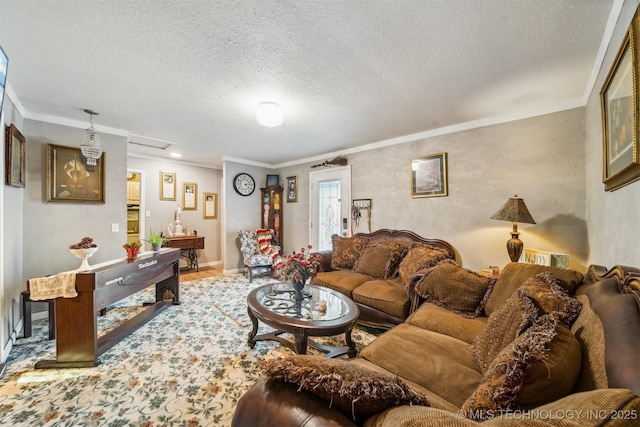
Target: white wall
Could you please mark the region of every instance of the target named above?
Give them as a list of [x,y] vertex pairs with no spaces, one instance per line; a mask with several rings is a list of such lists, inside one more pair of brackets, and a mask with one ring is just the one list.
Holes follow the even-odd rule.
[[[131,156],[126,159],[128,169],[134,169],[144,171],[145,186],[144,190],[145,200],[144,211],[149,211],[152,216],[145,218],[145,237],[149,235],[150,230],[165,232],[169,223],[175,223],[175,214],[177,206],[182,204],[182,191],[184,182],[197,182],[197,210],[182,210],[181,221],[185,233],[189,224],[201,236],[205,236],[205,250],[199,250],[198,261],[200,266],[222,264],[221,212],[220,201],[222,170],[186,165],[181,163],[140,158]],[[160,200],[160,172],[176,172],[176,201]],[[218,193],[218,217],[214,219],[203,219],[203,196],[204,192]],[[140,215],[146,215],[141,210]],[[148,243],[145,247],[150,250]]]

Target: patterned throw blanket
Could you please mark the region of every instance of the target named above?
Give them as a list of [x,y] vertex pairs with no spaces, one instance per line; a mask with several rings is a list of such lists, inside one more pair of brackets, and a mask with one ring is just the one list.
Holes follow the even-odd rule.
[[75,288],[76,271],[71,271],[41,278],[30,279],[29,282],[30,300],[43,300],[54,299],[59,297],[70,298],[76,297],[78,295]]
[[282,262],[282,258],[276,247],[272,245],[272,234],[270,229],[257,229],[256,232],[258,242],[258,246],[261,252],[262,253],[268,255],[272,258],[272,264],[274,267]]

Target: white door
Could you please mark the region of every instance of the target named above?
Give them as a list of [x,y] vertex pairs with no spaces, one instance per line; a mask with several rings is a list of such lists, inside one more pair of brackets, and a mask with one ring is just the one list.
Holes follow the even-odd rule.
[[336,234],[348,237],[350,228],[351,170],[350,165],[346,166],[331,168],[310,172],[310,222],[309,227],[310,231],[309,240],[314,250],[326,250],[332,248],[331,235]]

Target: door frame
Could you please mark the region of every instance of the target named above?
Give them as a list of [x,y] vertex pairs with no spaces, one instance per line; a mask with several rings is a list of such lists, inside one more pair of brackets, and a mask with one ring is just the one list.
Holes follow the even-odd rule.
[[351,232],[351,217],[350,213],[351,193],[351,165],[334,167],[309,172],[309,241],[312,246],[317,243],[316,233],[317,225],[314,228],[313,224],[317,221],[317,217],[313,214],[317,212],[317,197],[314,197],[314,188],[313,190],[314,177],[318,181],[320,181],[319,177],[329,180],[338,179],[342,180],[346,177],[349,181],[345,187],[341,181],[341,207],[340,218],[347,218],[346,236],[350,236]]

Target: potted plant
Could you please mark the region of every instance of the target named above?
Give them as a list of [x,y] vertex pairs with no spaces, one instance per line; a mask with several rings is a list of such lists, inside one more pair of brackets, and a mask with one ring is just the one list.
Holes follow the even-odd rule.
[[306,249],[302,248],[300,252],[287,256],[283,256],[281,262],[274,266],[277,277],[282,280],[291,282],[296,292],[300,293],[307,280],[316,274],[321,258],[320,254],[312,254],[309,250],[313,247],[309,244]]
[[142,245],[140,241],[136,241],[134,242],[129,242],[123,245],[123,248],[126,250],[127,254],[127,259],[132,260],[138,257],[139,250]]
[[151,243],[153,251],[155,252],[159,251],[161,247],[164,242],[164,240],[163,236],[161,232],[156,232],[152,230],[150,230],[150,234],[148,239],[145,240],[150,243]]

